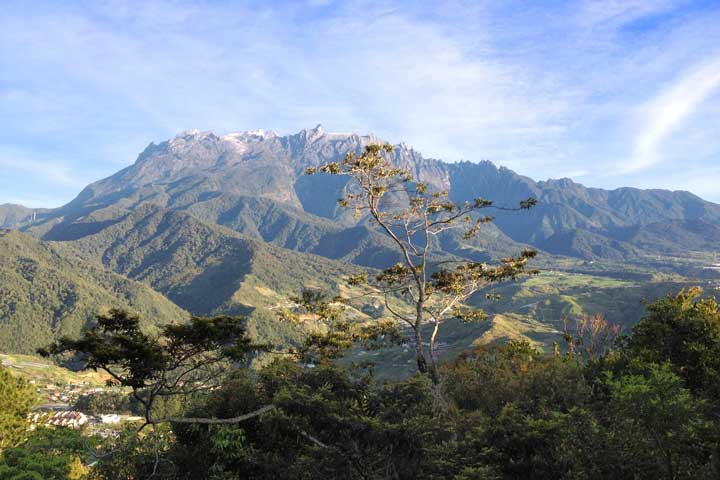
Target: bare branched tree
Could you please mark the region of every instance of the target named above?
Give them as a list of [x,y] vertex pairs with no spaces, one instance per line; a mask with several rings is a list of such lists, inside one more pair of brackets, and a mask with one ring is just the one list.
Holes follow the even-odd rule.
[[621,326],[610,322],[601,314],[589,315],[585,314],[570,320],[563,318],[563,337],[571,354],[578,354],[590,358],[596,358],[603,355],[609,351],[612,347],[622,331]]
[[[360,154],[348,153],[342,162],[333,162],[305,170],[307,174],[322,173],[349,177],[352,181],[349,193],[338,201],[341,206],[353,209],[357,216],[366,218],[392,240],[402,260],[371,279],[366,273],[350,277],[349,283],[354,286],[364,288],[368,294],[381,295],[385,300],[385,307],[396,320],[408,327],[414,347],[418,372],[429,375],[435,387],[441,383],[438,365],[437,338],[443,320],[454,317],[469,321],[486,318],[481,310],[468,307],[466,302],[471,296],[490,284],[516,278],[526,272],[527,262],[537,254],[530,250],[521,251],[518,256],[505,258],[493,265],[486,263],[445,257],[440,261],[433,246],[441,232],[459,228],[467,240],[477,235],[483,225],[493,221],[493,217],[482,213],[492,209],[516,211],[529,209],[537,203],[533,198],[526,199],[513,208],[495,206],[491,201],[481,198],[460,204],[451,201],[447,191],[433,191],[424,183],[416,181],[408,170],[393,166],[389,158],[394,149],[391,145],[367,145]],[[398,297],[412,305],[412,312],[392,306],[392,297]],[[429,334],[424,333],[426,324],[431,324]]]

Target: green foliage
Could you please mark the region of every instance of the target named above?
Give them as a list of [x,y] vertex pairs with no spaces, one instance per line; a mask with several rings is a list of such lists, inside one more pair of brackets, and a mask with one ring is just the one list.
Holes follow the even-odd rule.
[[376,318],[368,322],[348,320],[344,314],[347,302],[341,297],[329,298],[327,294],[319,290],[304,289],[299,297],[291,297],[296,306],[294,311],[284,310],[279,313],[281,319],[295,323],[302,323],[300,316],[310,317],[318,323],[318,328],[309,331],[299,346],[290,348],[287,353],[294,354],[304,361],[309,362],[325,361],[342,357],[352,348],[360,346],[370,350],[382,348],[389,345],[403,343],[405,338],[398,324],[390,319]]
[[512,341],[501,346],[487,347],[480,347],[470,354],[463,355],[453,363],[445,367],[446,375],[446,388],[455,404],[465,410],[480,410],[491,416],[499,415],[506,405],[512,404],[523,413],[544,413],[554,411],[566,412],[576,406],[583,405],[589,400],[590,389],[585,380],[581,363],[573,356],[548,356],[541,353],[530,345],[527,341]]
[[[702,291],[699,287],[682,291],[676,295],[670,295],[647,306],[648,314],[632,329],[632,335],[624,341],[623,354],[628,358],[646,363],[660,363],[669,362],[675,372],[685,380],[685,385],[694,392],[699,393],[710,399],[720,399],[720,307],[713,297],[702,298]],[[720,408],[720,402],[715,401],[716,405]]]
[[103,391],[80,396],[73,406],[73,409],[83,412],[90,415],[98,415],[106,413],[129,413],[131,410],[131,404],[130,397],[126,392],[118,391]]
[[86,478],[89,471],[88,463],[92,455],[94,440],[83,437],[79,431],[68,429],[54,429],[41,427],[28,435],[27,441],[18,447],[5,450],[0,458],[0,480],[78,480]]
[[89,478],[94,480],[143,479],[155,478],[168,480],[178,478],[178,472],[175,464],[168,459],[174,438],[169,428],[164,426],[156,426],[153,430],[138,434],[136,428],[130,427],[121,430],[118,437],[105,440],[98,445],[97,454],[97,461],[93,466]]
[[93,263],[83,261],[73,252],[60,246],[38,241],[18,232],[0,232],[0,319],[0,352],[29,353],[60,335],[78,335],[83,327],[91,323],[98,311],[107,310],[109,306],[116,306],[139,312],[154,323],[146,323],[145,328],[187,318],[187,313],[146,285],[128,279],[108,271]]
[[6,449],[18,445],[25,439],[28,426],[27,416],[37,400],[35,390],[31,384],[24,380],[14,376],[5,368],[0,365],[0,454]]
[[111,310],[108,315],[99,315],[95,326],[85,331],[80,339],[65,337],[38,352],[44,355],[67,356],[81,362],[87,368],[95,370],[101,369],[109,374],[118,386],[131,388],[134,399],[142,405],[146,424],[154,424],[164,420],[153,417],[155,402],[160,398],[181,395],[188,395],[213,388],[231,361],[245,361],[249,354],[262,350],[268,350],[268,346],[253,343],[245,334],[244,319],[224,316],[208,318],[192,317],[189,323],[164,325],[158,337],[141,331],[138,317],[121,310]]
[[176,469],[173,478],[215,478],[301,479],[321,478],[370,479],[397,478],[460,479],[483,478],[506,479],[647,478],[713,478],[716,473],[717,423],[706,411],[704,402],[693,395],[668,366],[650,365],[641,373],[590,375],[580,356],[544,356],[523,341],[487,349],[479,349],[444,367],[445,385],[452,407],[444,417],[434,415],[433,391],[423,377],[377,386],[367,374],[323,364],[310,370],[288,360],[277,360],[255,376],[239,371],[192,413],[227,419],[270,402],[278,407],[272,412],[239,425],[174,425],[176,439],[163,458]]
[[[695,291],[666,297],[648,306],[648,315],[617,347],[590,357],[582,352],[544,355],[525,340],[472,349],[442,367],[441,385],[448,407],[440,416],[436,410],[436,387],[423,375],[380,385],[366,367],[344,367],[326,360],[311,367],[283,354],[257,371],[237,367],[214,379],[213,388],[195,392],[193,399],[176,390],[187,405],[184,415],[147,432],[127,431],[97,450],[115,453],[99,456],[92,473],[94,478],[226,479],[243,478],[266,479],[527,479],[715,479],[720,473],[720,440],[716,398],[708,397],[708,385],[695,379],[707,380],[714,356],[711,339],[717,313],[716,304]],[[99,365],[112,358],[115,365],[123,363],[128,385],[138,387],[156,376],[149,371],[163,372],[163,349],[178,343],[218,354],[220,331],[236,327],[223,321],[166,327],[163,341],[147,350],[158,339],[140,334],[136,319],[116,311],[115,317],[100,320],[90,340]],[[654,347],[668,344],[703,352],[698,356],[683,354],[684,350],[665,349],[666,357],[648,356]],[[649,331],[657,324],[673,326],[672,334],[661,334],[659,345]],[[329,301],[326,297],[307,294],[304,301]],[[147,357],[146,370],[132,362]]]
[[617,469],[627,471],[626,475],[646,475],[656,478],[701,478],[709,473],[708,464],[713,452],[706,442],[713,427],[711,422],[703,413],[704,405],[685,388],[681,379],[673,373],[669,365],[649,365],[644,375],[627,374],[617,379],[608,376],[604,383],[609,393],[610,400],[606,407],[604,420],[610,433],[607,438],[609,447],[617,460]]
[[[426,383],[417,379],[378,390],[372,386],[369,377],[350,373],[326,364],[313,369],[304,369],[289,361],[279,361],[263,369],[257,382],[241,375],[213,395],[206,407],[207,411],[222,418],[271,402],[280,408],[273,413],[236,427],[184,426],[177,431],[179,454],[173,458],[181,462],[180,470],[187,472],[185,478],[196,478],[206,472],[213,472],[212,478],[253,478],[262,479],[285,478],[382,478],[390,471],[402,478],[417,478],[422,470],[418,462],[422,457],[422,426],[434,423],[431,415],[432,399]],[[185,461],[188,450],[193,452],[192,462]]]

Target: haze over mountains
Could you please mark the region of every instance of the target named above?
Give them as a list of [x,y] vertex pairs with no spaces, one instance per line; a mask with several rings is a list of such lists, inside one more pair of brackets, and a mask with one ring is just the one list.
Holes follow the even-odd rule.
[[[343,275],[356,270],[355,265],[379,268],[392,264],[398,257],[385,238],[336,204],[348,186],[343,178],[304,175],[304,169],[329,161],[340,161],[347,151],[359,151],[364,145],[383,141],[370,135],[327,133],[319,126],[284,137],[260,130],[220,136],[210,132],[186,131],[170,140],[148,146],[133,165],[86,187],[71,203],[57,209],[41,210],[12,205],[0,205],[0,227],[21,230],[11,237],[15,243],[26,243],[36,250],[61,248],[77,258],[152,288],[183,309],[200,316],[221,313],[254,314],[255,328],[277,339],[293,333],[273,323],[271,310],[308,283],[337,290]],[[484,196],[500,206],[514,206],[528,197],[535,197],[539,204],[529,212],[498,212],[495,223],[487,226],[476,240],[466,241],[457,233],[445,232],[433,246],[437,255],[453,255],[485,261],[512,254],[529,245],[541,251],[541,262],[564,258],[582,262],[618,262],[641,265],[663,256],[713,255],[720,250],[720,206],[686,192],[624,188],[610,191],[585,187],[568,179],[535,181],[487,161],[451,163],[426,158],[405,144],[396,145],[393,162],[411,170],[417,178],[435,189],[447,190],[454,201],[461,202]],[[2,323],[13,324],[14,313],[3,313]],[[75,320],[71,331],[77,331],[81,325]],[[128,296],[115,287],[116,297]],[[13,281],[6,272],[2,283]]]

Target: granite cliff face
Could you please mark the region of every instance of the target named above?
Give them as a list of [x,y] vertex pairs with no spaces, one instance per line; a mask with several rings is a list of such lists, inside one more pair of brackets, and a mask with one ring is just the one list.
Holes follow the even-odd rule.
[[[361,238],[369,239],[373,235],[335,203],[347,186],[344,178],[304,175],[305,168],[329,161],[339,161],[349,151],[360,151],[364,145],[383,141],[371,135],[328,133],[319,126],[286,136],[260,130],[219,136],[211,132],[187,131],[159,144],[150,143],[133,165],[112,176],[89,185],[67,206],[40,214],[35,222],[29,222],[26,216],[19,222],[41,237],[55,239],[65,236],[73,223],[92,213],[97,218],[108,218],[146,203],[189,213],[202,221],[227,226],[241,233],[289,248],[336,258],[348,256],[329,247],[331,236],[345,237],[343,230],[361,228]],[[392,161],[414,172],[415,177],[437,189],[448,190],[455,201],[464,201],[479,197],[491,199],[497,204],[511,206],[532,195],[540,202],[533,211],[497,216],[496,227],[489,227],[486,233],[487,254],[500,255],[520,244],[528,244],[551,253],[589,259],[631,260],[646,254],[665,253],[676,254],[689,250],[720,250],[720,239],[696,238],[699,231],[715,232],[720,224],[720,205],[707,202],[687,192],[625,188],[610,190],[587,188],[568,179],[535,181],[487,161],[451,163],[425,158],[411,147],[401,144],[396,146]],[[444,240],[445,244],[458,244],[458,238]],[[364,254],[350,254],[347,259],[369,256]]]

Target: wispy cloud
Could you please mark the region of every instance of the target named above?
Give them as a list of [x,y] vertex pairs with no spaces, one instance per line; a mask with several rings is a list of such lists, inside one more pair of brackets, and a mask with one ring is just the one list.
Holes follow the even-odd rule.
[[635,142],[634,157],[632,161],[626,165],[623,172],[633,172],[647,168],[661,161],[663,157],[658,150],[662,146],[662,142],[687,120],[701,104],[720,88],[720,56],[686,73],[642,108],[639,122],[643,127]]
[[0,193],[0,203],[17,203],[31,207],[43,207],[59,205],[76,194],[95,177],[79,169],[68,166],[61,159],[48,157],[44,154],[28,154],[22,150],[0,146]]
[[80,187],[84,186],[87,180],[82,175],[63,165],[56,159],[41,161],[29,158],[24,153],[5,149],[0,147],[0,167],[8,177],[15,174],[25,179],[29,182],[38,181],[59,186]]
[[587,0],[580,3],[580,7],[575,18],[581,26],[593,28],[604,27],[616,28],[650,15],[655,15],[674,10],[689,2],[688,1],[668,0]]
[[[717,63],[720,9],[678,0],[540,2],[518,6],[511,2],[474,2],[458,0],[443,4],[390,0],[382,2],[309,0],[305,2],[195,2],[187,0],[119,0],[64,3],[39,0],[35,2],[7,1],[0,12],[0,145],[16,153],[14,172],[21,161],[36,174],[27,178],[0,176],[0,197],[18,197],[19,180],[30,186],[50,162],[63,166],[56,178],[109,175],[129,162],[148,144],[192,127],[223,132],[262,128],[289,133],[321,122],[328,130],[372,132],[391,141],[404,141],[428,155],[452,160],[490,159],[537,178],[558,177],[568,172],[595,186],[612,187],[651,181],[665,186],[667,178],[648,176],[645,167],[659,161],[670,169],[683,161],[678,136],[701,121],[706,141],[694,168],[705,168],[720,149],[720,140],[710,134]],[[76,188],[61,180],[55,183],[57,203],[71,199]],[[692,191],[694,174],[677,186]],[[620,164],[623,175],[608,175]]]

